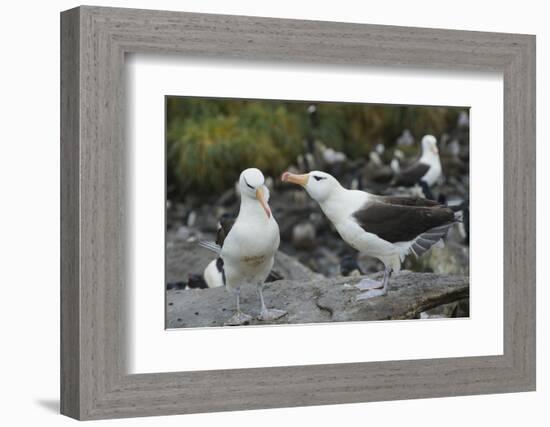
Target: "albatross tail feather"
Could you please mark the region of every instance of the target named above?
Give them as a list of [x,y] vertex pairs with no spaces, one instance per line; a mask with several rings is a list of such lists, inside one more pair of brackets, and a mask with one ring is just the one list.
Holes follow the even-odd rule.
[[221,246],[220,246],[214,242],[206,241],[200,241],[198,242],[199,246],[200,246],[213,252],[219,255],[219,254],[221,251]]
[[451,222],[437,227],[435,227],[418,236],[412,243],[410,247],[410,251],[418,258],[422,256],[426,252],[433,246],[442,240],[447,234],[449,230],[456,222]]

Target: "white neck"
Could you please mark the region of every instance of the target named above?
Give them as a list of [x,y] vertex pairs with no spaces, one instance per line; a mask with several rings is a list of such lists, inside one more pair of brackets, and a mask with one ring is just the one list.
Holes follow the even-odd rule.
[[439,162],[439,155],[434,153],[429,149],[424,152],[423,153],[420,159],[420,162],[425,163],[431,165],[437,163],[435,162]]
[[331,222],[335,224],[348,218],[354,212],[362,207],[369,199],[369,193],[357,190],[349,190],[341,186],[339,186],[333,190],[327,199],[319,203],[320,207]]
[[238,217],[247,219],[247,221],[254,220],[258,220],[267,221],[268,219],[266,213],[260,203],[257,199],[246,196],[241,196],[241,200],[240,209]]

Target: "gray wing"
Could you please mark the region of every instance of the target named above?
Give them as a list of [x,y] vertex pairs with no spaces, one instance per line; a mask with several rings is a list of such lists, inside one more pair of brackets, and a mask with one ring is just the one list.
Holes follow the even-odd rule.
[[418,257],[422,256],[422,255],[441,239],[445,237],[448,231],[455,222],[451,222],[431,229],[417,237],[411,247],[412,252]]
[[393,185],[398,186],[410,187],[413,186],[420,181],[423,176],[427,173],[430,168],[428,164],[418,162],[410,167],[405,169],[398,174],[395,179]]
[[394,205],[386,203],[372,202],[367,204],[364,208],[355,212],[353,216],[357,223],[367,232],[375,234],[381,238],[391,243],[412,241],[424,233],[442,226],[451,225],[455,222],[454,211],[443,206],[428,207],[417,206]]

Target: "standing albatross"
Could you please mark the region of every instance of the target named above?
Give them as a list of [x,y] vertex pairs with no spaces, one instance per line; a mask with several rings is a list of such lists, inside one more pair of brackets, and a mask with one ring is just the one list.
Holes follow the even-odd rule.
[[437,181],[441,177],[442,170],[436,138],[431,135],[425,135],[421,141],[422,151],[421,157],[414,163],[408,167],[398,171],[391,185],[401,187],[411,187],[418,185],[421,187],[426,197],[433,200],[433,196],[430,189]]
[[218,233],[216,244],[202,242],[202,245],[219,253],[216,265],[228,290],[234,292],[236,296],[236,312],[224,325],[241,325],[250,322],[251,316],[242,312],[240,308],[240,292],[241,286],[256,285],[260,300],[260,311],[259,320],[272,320],[277,319],[285,315],[286,311],[266,308],[262,292],[264,283],[272,268],[275,254],[278,249],[280,241],[279,227],[272,215],[266,200],[269,196],[268,190],[264,183],[264,177],[260,170],[252,167],[243,171],[240,176],[238,186],[241,197],[241,201],[239,213],[227,232]]
[[386,266],[382,283],[371,279],[363,279],[357,286],[360,290],[369,290],[357,298],[364,299],[385,294],[391,274],[400,270],[402,261],[407,254],[413,252],[418,258],[445,236],[452,225],[458,220],[452,210],[431,200],[413,197],[389,196],[379,196],[356,190],[345,189],[334,177],[324,172],[315,171],[300,175],[285,172],[282,176],[282,181],[301,185],[313,199],[318,202],[323,212],[332,223],[344,241],[361,253],[377,258]]

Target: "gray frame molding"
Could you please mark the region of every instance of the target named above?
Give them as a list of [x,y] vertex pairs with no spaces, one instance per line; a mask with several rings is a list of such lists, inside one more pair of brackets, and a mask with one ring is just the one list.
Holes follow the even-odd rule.
[[[78,420],[236,410],[525,391],[535,390],[535,36],[508,34],[232,16],[82,6],[61,13],[61,412]],[[201,57],[253,59],[335,64],[409,66],[456,70],[487,70],[504,72],[504,355],[498,356],[437,359],[128,375],[125,370],[125,280],[126,274],[124,94],[124,63],[125,53],[163,53]]]

